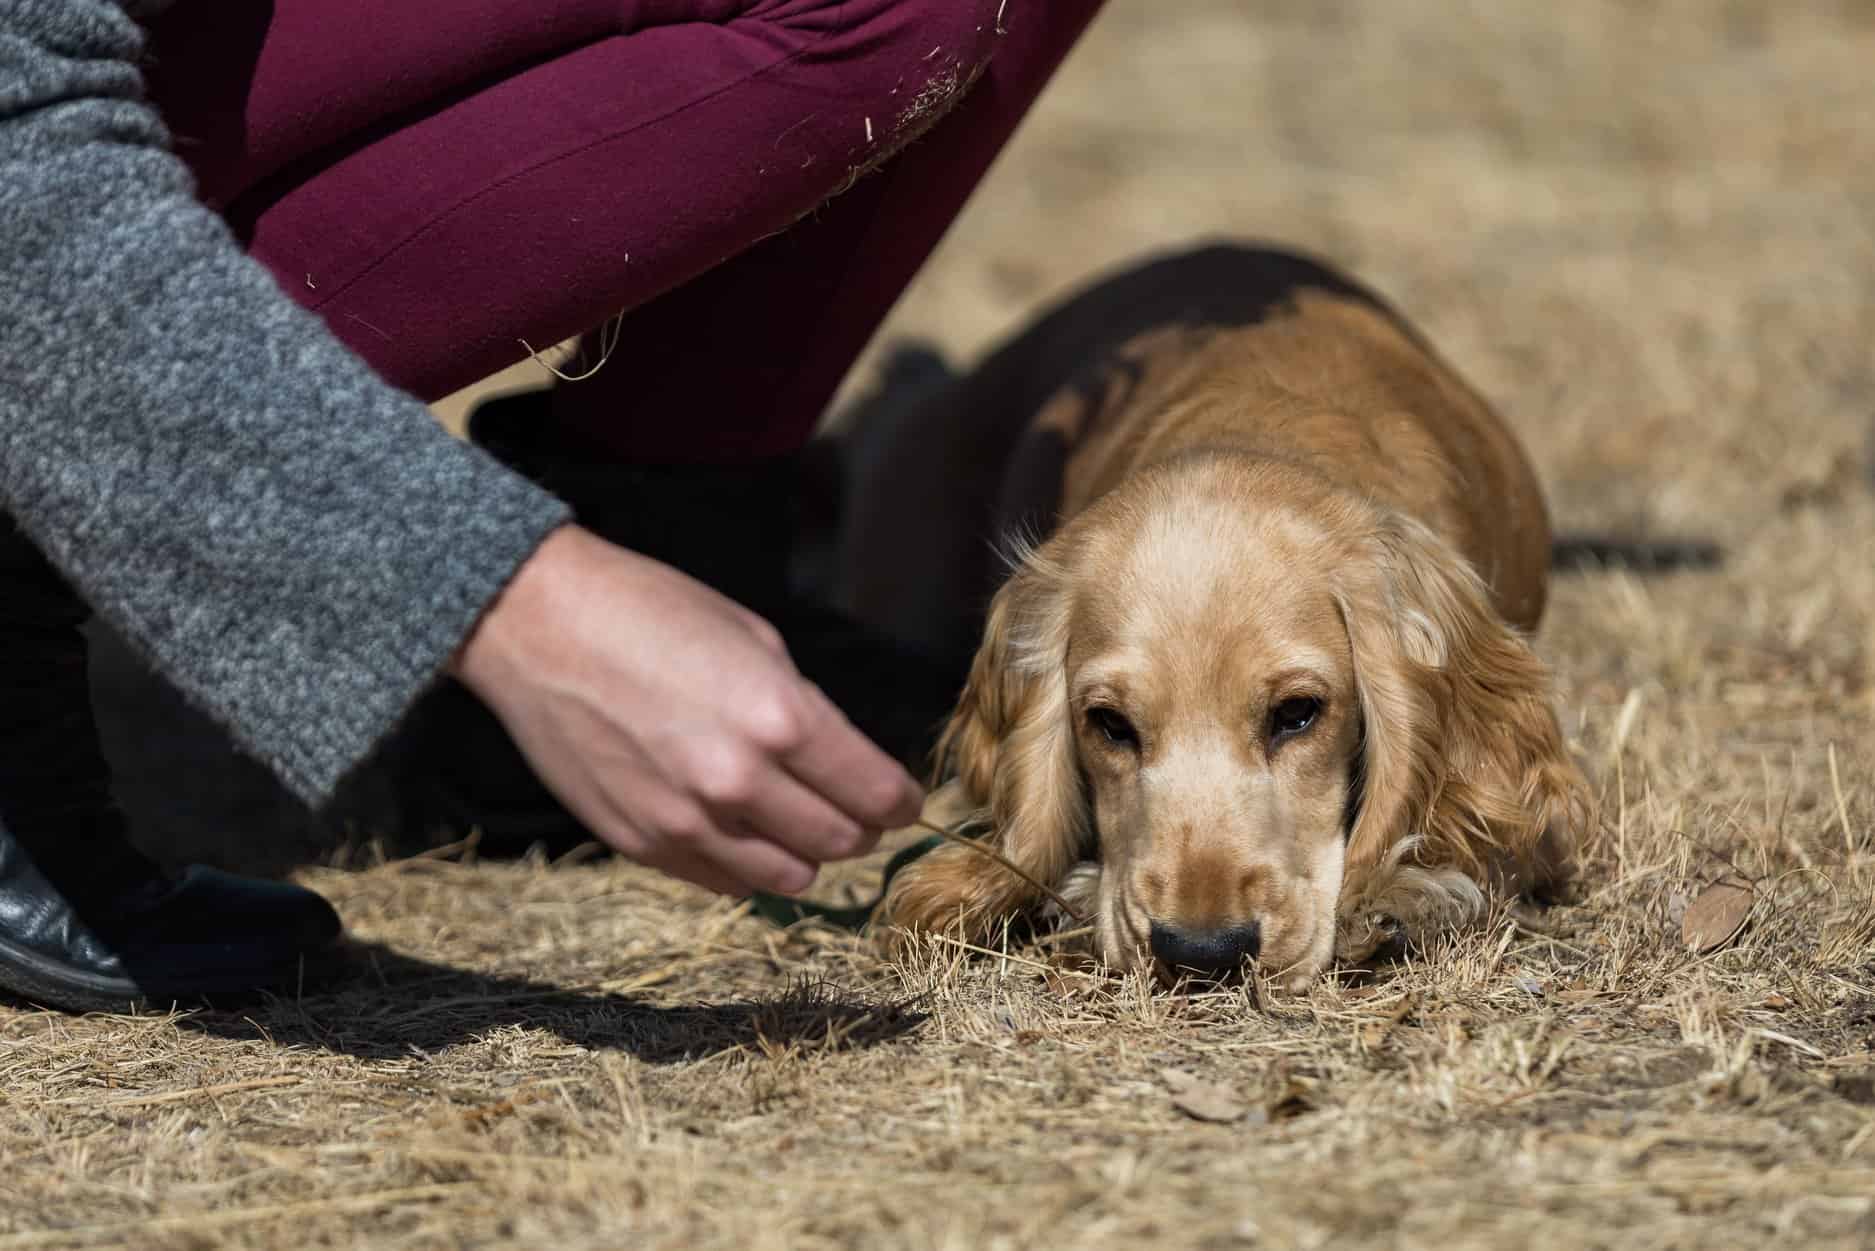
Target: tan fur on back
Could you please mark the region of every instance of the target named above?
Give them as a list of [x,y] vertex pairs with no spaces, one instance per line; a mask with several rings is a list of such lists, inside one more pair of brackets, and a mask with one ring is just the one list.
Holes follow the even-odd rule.
[[1155,331],[1124,344],[1119,356],[1139,371],[1123,390],[1116,374],[1096,405],[1063,395],[1036,416],[1036,426],[1059,431],[1074,450],[1063,475],[1062,513],[1071,516],[1136,469],[1188,450],[1226,448],[1301,465],[1419,519],[1468,558],[1492,587],[1500,612],[1523,629],[1534,628],[1542,613],[1550,536],[1540,488],[1522,452],[1494,412],[1446,366],[1370,305],[1344,297],[1308,290],[1297,297],[1292,311],[1255,325],[1222,329]]

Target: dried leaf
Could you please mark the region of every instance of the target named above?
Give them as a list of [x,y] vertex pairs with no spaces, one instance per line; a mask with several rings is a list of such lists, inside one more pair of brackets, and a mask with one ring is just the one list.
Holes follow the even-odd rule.
[[1076,998],[1089,995],[1100,988],[1104,979],[1089,971],[1073,966],[1078,962],[1061,956],[1039,975],[1042,982],[1051,993],[1063,998]]
[[1369,1051],[1379,1050],[1385,1043],[1395,1027],[1413,1011],[1417,1002],[1417,995],[1410,992],[1403,995],[1399,1003],[1382,1018],[1363,1027],[1361,1037],[1364,1048]]
[[1682,938],[1688,949],[1697,954],[1711,952],[1727,944],[1742,930],[1751,910],[1753,894],[1750,884],[1734,878],[1727,878],[1714,882],[1698,895],[1687,908],[1682,921]]
[[1213,1123],[1233,1123],[1243,1119],[1252,1111],[1233,1091],[1219,1084],[1205,1082],[1182,1070],[1165,1069],[1160,1077],[1172,1093],[1172,1103],[1175,1108],[1196,1120]]
[[1230,1091],[1221,1086],[1200,1083],[1174,1095],[1172,1102],[1177,1109],[1197,1120],[1215,1123],[1232,1123],[1243,1119],[1249,1112],[1249,1108]]

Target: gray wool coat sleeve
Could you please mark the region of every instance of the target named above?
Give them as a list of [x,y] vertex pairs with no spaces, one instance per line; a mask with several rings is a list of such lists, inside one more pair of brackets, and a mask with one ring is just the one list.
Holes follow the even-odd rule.
[[561,503],[442,430],[417,400],[388,386],[289,299],[193,196],[192,181],[141,89],[139,15],[157,6],[129,0],[0,0],[0,502],[90,602],[182,689],[303,798],[318,803],[387,733],[440,670],[519,565],[567,515]]

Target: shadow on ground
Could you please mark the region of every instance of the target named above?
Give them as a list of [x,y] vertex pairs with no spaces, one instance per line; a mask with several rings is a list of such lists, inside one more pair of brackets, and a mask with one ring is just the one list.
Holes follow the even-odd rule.
[[871,999],[821,981],[800,981],[774,996],[666,1008],[601,988],[563,987],[519,977],[476,973],[412,957],[375,944],[354,943],[343,964],[294,997],[221,1005],[178,1017],[178,1027],[220,1038],[326,1050],[367,1060],[433,1054],[513,1026],[549,1031],[569,1044],[592,1050],[617,1050],[654,1064],[690,1061],[740,1050],[772,1055],[793,1048],[820,1052],[862,1049],[897,1039],[918,1029],[929,1017],[905,1001]]

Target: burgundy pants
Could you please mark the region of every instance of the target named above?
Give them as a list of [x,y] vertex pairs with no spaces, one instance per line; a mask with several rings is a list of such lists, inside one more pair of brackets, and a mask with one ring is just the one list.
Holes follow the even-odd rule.
[[611,362],[592,379],[555,389],[556,415],[621,458],[642,462],[726,462],[789,451],[805,441],[844,374],[1101,2],[1094,0],[438,0],[418,5],[365,0],[257,0],[235,6],[185,0],[153,27],[150,87],[207,199],[290,293],[394,384],[432,400],[523,358],[522,338],[540,348],[625,314]]

